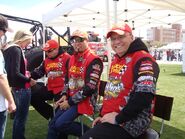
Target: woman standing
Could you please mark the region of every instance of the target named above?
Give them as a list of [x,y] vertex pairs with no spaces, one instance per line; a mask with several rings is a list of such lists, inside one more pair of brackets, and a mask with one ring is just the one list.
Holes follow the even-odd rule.
[[9,84],[12,88],[13,93],[15,100],[15,101],[17,108],[14,119],[13,128],[13,135],[12,139],[25,139],[24,132],[25,134],[25,125],[29,109],[31,95],[31,91],[30,86],[34,85],[36,83],[35,80],[31,79],[29,76],[29,72],[27,72],[26,65],[27,64],[23,51],[23,49],[27,47],[32,41],[32,37],[33,37],[31,32],[23,30],[19,30],[21,31],[17,31],[12,42],[4,49],[4,51],[5,67],[7,71],[8,78]]

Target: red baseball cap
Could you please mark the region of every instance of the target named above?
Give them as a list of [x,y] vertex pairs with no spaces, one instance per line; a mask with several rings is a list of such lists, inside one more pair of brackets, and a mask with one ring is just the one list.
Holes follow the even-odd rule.
[[59,46],[58,42],[54,40],[48,40],[42,49],[42,50],[47,51],[51,49],[58,48]]
[[112,33],[116,33],[120,35],[124,35],[126,31],[127,32],[132,33],[132,29],[129,27],[130,26],[124,23],[122,24],[118,24],[114,25],[111,29],[107,34],[106,37],[109,38],[110,37]]

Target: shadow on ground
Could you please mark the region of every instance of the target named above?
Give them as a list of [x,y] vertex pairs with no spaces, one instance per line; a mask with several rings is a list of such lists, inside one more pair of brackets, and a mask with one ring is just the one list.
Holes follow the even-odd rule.
[[170,75],[177,76],[185,76],[185,73],[175,73],[173,74]]
[[[164,127],[163,132],[160,138],[161,139],[185,139],[185,129],[184,131],[180,129],[174,128],[176,127],[170,126],[165,124]],[[161,122],[154,120],[152,124],[152,127],[158,131],[160,130],[160,128]]]

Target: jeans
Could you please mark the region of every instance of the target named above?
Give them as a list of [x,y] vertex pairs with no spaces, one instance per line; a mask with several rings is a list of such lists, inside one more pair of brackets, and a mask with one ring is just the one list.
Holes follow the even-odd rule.
[[25,126],[29,110],[29,108],[31,97],[31,89],[25,89],[24,88],[17,90],[13,89],[13,93],[15,101],[17,108],[15,114],[13,126],[13,130],[12,139],[25,139],[25,135],[24,137],[25,131]]
[[[58,137],[63,138],[63,139],[67,138],[67,135],[71,135],[78,136],[80,137],[82,134],[81,128],[81,124],[77,122],[74,122],[74,121],[79,115],[78,111],[77,110],[77,105],[73,105],[75,106],[71,106],[69,109],[65,110],[61,110],[59,109],[56,113],[54,118],[50,121],[49,126],[47,139],[58,139]],[[84,131],[86,131],[90,128],[84,125]]]
[[1,112],[0,113],[0,139],[4,139],[5,128],[6,126],[7,115],[7,111],[6,110]]

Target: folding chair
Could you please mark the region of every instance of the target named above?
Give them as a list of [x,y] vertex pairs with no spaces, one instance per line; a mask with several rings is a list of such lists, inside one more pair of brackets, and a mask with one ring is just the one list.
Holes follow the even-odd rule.
[[[99,111],[99,109],[101,106],[101,97],[105,96],[104,95],[104,93],[105,87],[107,82],[102,80],[101,80],[99,85],[98,94],[97,104],[96,107],[98,107],[94,109],[97,109],[94,111]],[[92,121],[96,118],[95,117],[94,115],[90,116],[86,114],[82,114],[84,115],[79,116],[79,118],[78,118],[81,124],[82,130],[81,128],[82,132],[82,136],[84,133],[83,124],[83,120],[82,116],[83,116],[92,122],[94,122]]]
[[160,118],[161,120],[161,125],[160,130],[159,132],[151,128],[148,129],[144,134],[137,138],[138,139],[159,139],[162,133],[163,133],[164,123],[165,120],[170,121],[170,118],[172,109],[173,101],[173,97],[165,96],[161,95],[157,95],[155,96],[156,98],[155,105],[154,116]]

